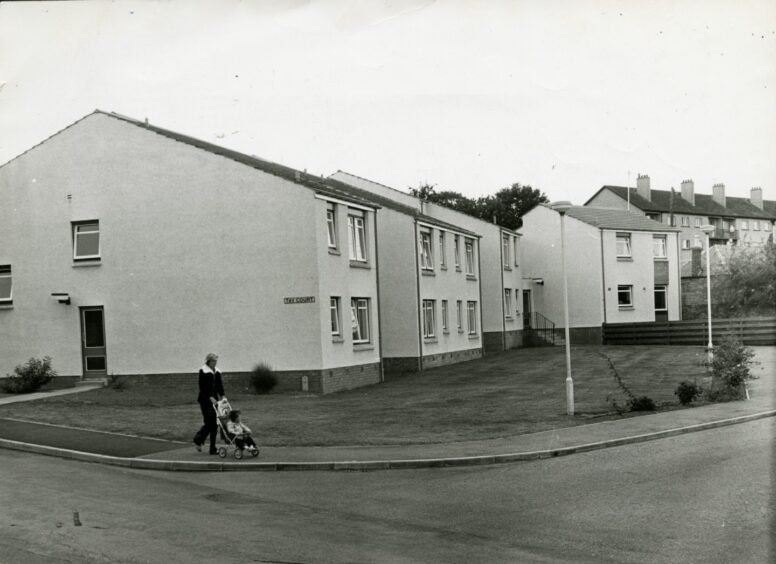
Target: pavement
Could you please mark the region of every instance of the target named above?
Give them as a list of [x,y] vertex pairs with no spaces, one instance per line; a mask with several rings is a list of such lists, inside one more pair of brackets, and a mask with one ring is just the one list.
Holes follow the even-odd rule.
[[[670,410],[536,433],[473,441],[438,444],[384,446],[289,447],[262,447],[259,457],[247,456],[240,460],[233,458],[234,449],[229,446],[227,458],[196,451],[193,444],[30,422],[16,419],[0,418],[0,447],[65,458],[140,469],[174,471],[277,471],[286,470],[309,471],[360,471],[483,465],[516,462],[561,456],[659,439],[776,416],[776,375],[766,373],[749,384],[750,400]],[[0,404],[90,390],[86,387],[25,395],[0,397]]]

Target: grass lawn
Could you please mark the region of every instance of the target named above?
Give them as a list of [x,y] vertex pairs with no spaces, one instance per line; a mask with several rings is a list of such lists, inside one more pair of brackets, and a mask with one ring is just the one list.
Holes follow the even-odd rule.
[[[649,395],[662,410],[679,407],[674,391],[680,381],[701,378],[705,370],[696,364],[703,352],[703,347],[591,346],[572,349],[572,365],[575,388],[576,416],[565,415],[565,353],[563,347],[514,350],[469,362],[391,378],[383,384],[322,396],[303,394],[282,394],[256,395],[245,390],[226,389],[231,406],[242,411],[244,422],[251,427],[260,443],[271,446],[310,445],[357,445],[425,444],[494,438],[583,424],[603,419],[621,417],[611,408],[610,397],[623,405],[627,398],[618,385],[604,355],[610,358],[624,383],[635,396]],[[121,390],[109,388],[33,401],[0,406],[0,416],[184,441],[189,441],[202,422],[196,398],[197,378],[193,371],[190,388],[130,385]]]

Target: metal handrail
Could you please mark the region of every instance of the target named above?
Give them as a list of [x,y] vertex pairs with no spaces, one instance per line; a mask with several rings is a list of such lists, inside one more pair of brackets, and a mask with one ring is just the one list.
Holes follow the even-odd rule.
[[535,311],[533,312],[524,313],[524,328],[532,330],[548,343],[555,344],[555,323],[540,313]]

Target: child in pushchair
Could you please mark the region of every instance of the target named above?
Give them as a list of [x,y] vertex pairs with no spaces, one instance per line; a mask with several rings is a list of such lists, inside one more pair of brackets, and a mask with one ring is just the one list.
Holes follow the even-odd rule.
[[[240,420],[240,411],[232,409],[227,399],[225,397],[217,403],[215,407],[218,417],[218,422],[222,439],[231,446],[235,447],[234,456],[237,459],[241,459],[245,450],[249,451],[253,457],[259,456],[259,450],[251,434],[251,430],[244,424]],[[218,450],[219,456],[223,458],[227,456],[228,452],[227,447],[220,447]]]

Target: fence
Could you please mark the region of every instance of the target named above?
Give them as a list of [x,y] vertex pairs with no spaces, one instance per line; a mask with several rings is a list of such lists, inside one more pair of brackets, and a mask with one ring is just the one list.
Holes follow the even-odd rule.
[[[708,343],[708,325],[705,319],[698,320],[638,323],[624,324],[604,324],[603,329],[603,344],[636,344],[683,345],[704,345]],[[776,345],[776,317],[760,318],[712,319],[712,343],[718,343],[726,334],[731,333],[747,345]]]

